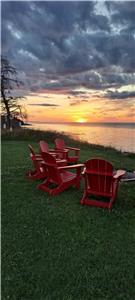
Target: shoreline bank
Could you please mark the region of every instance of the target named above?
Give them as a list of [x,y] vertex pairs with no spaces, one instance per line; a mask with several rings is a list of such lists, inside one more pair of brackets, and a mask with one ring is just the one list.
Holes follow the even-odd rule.
[[25,141],[30,140],[34,142],[37,141],[44,139],[45,140],[49,143],[53,144],[55,138],[57,137],[65,139],[65,142],[68,143],[72,143],[76,146],[82,146],[83,148],[87,147],[86,148],[90,146],[92,148],[97,149],[114,151],[123,155],[124,156],[131,156],[135,157],[135,153],[133,152],[123,151],[119,150],[114,147],[110,146],[105,146],[103,145],[90,143],[86,141],[81,141],[77,139],[70,137],[68,134],[61,132],[50,130],[43,130],[27,128],[20,128],[13,131],[7,130],[1,130],[1,141],[4,140],[18,140]]

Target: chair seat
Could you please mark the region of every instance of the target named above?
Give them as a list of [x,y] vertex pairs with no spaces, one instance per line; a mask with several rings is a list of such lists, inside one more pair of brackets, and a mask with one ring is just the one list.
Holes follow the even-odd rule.
[[67,182],[72,180],[75,179],[76,175],[77,174],[70,173],[72,172],[64,171],[61,173],[61,177],[63,182]]

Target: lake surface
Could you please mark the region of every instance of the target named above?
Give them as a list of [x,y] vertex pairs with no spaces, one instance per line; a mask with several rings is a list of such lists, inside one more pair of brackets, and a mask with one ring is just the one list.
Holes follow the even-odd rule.
[[135,153],[135,123],[98,123],[76,124],[70,123],[66,124],[50,123],[33,123],[29,128],[44,130],[53,130],[60,132],[65,133],[76,139],[80,140],[81,141],[86,141],[93,144],[97,144],[105,146],[112,146],[112,147],[122,151],[132,152]]

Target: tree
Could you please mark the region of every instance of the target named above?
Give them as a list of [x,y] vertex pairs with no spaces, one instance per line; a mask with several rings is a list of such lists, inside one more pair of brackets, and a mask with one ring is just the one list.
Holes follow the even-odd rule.
[[23,105],[19,103],[19,100],[25,97],[20,96],[18,97],[13,96],[13,89],[20,86],[22,82],[17,79],[17,72],[15,67],[10,64],[7,58],[2,57],[1,60],[1,98],[2,112],[7,118],[7,125],[10,130],[11,120],[11,118],[18,118],[22,120],[26,118],[27,116],[26,111]]

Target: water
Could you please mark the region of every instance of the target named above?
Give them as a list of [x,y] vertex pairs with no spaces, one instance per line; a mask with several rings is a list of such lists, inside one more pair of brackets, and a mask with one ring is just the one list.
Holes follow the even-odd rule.
[[112,147],[122,151],[132,152],[135,153],[135,123],[98,123],[76,124],[70,123],[66,124],[50,123],[34,123],[30,126],[30,128],[43,130],[54,130],[60,132],[65,133],[76,139],[80,140],[81,141],[86,141],[93,144],[97,144],[105,146],[112,146]]

